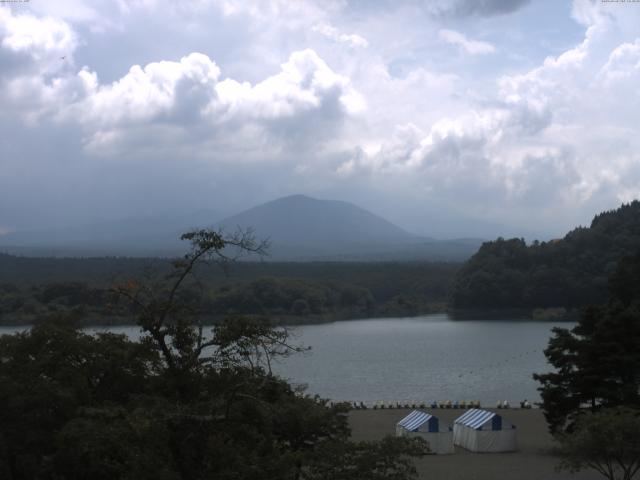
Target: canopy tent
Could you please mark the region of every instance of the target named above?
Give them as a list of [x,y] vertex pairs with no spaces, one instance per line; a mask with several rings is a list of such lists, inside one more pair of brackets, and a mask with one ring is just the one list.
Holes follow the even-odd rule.
[[506,452],[517,450],[516,433],[516,427],[504,420],[501,416],[496,413],[479,409],[473,409],[468,411],[454,421],[453,434],[454,444],[460,446],[473,452]]
[[447,454],[454,453],[452,428],[447,425],[443,425],[438,418],[423,411],[415,410],[397,423],[396,428],[396,435],[403,437],[419,437],[428,442],[431,452],[437,454]]

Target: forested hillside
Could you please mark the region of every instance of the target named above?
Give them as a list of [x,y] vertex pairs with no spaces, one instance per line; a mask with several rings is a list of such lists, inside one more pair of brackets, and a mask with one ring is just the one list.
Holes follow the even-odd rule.
[[[370,316],[412,315],[444,310],[451,283],[460,264],[417,262],[390,262],[368,263],[327,262],[307,263],[239,262],[232,266],[227,276],[212,266],[198,269],[197,274],[202,286],[192,293],[201,296],[203,301],[203,315],[207,321],[217,321],[225,315],[235,314],[268,315],[282,322],[298,323]],[[74,311],[87,324],[131,323],[129,312],[113,301],[109,288],[135,278],[159,278],[167,273],[171,262],[160,259],[92,258],[31,258],[0,255],[0,324],[31,324],[52,314]]]
[[607,279],[615,270],[618,262],[623,256],[640,252],[640,202],[634,201],[615,210],[604,212],[595,217],[588,228],[580,227],[568,233],[564,238],[547,242],[536,242],[528,246],[523,239],[500,239],[483,244],[480,249],[457,273],[449,303],[453,309],[542,308],[558,307],[573,308],[605,302],[607,298]]

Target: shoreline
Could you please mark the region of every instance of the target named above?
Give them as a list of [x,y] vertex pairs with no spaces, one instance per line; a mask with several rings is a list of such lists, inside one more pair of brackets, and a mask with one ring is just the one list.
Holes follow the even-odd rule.
[[[406,318],[414,318],[428,315],[447,314],[446,309],[433,309],[433,310],[416,313],[403,312],[387,313],[370,313],[357,315],[352,313],[347,312],[333,315],[311,315],[302,317],[291,315],[247,314],[239,315],[241,316],[257,318],[265,318],[270,320],[271,325],[276,326],[290,327],[310,325],[320,325],[337,322],[379,319]],[[90,322],[79,320],[78,324],[81,328],[104,327],[134,327],[139,326],[128,317],[108,317],[112,320]],[[202,327],[212,327],[222,322],[225,318],[234,315],[208,316]],[[31,327],[36,323],[33,322],[0,322],[0,327],[22,327],[26,328]]]
[[[373,312],[356,314],[352,312],[340,312],[332,314],[323,314],[302,316],[290,315],[246,314],[241,316],[260,318],[268,318],[272,326],[292,327],[310,325],[320,325],[339,322],[378,319],[403,319],[442,314],[447,316],[450,321],[502,321],[547,322],[572,323],[578,320],[580,313],[577,309],[569,310],[559,308],[547,309],[509,309],[461,310],[449,309],[444,305],[439,305],[432,308],[417,312]],[[96,321],[78,320],[79,328],[106,327],[134,327],[138,325],[128,317],[119,317],[95,316]],[[10,321],[0,321],[0,328],[29,328],[35,325],[34,321]],[[203,327],[212,327],[222,322],[228,315],[207,316]]]
[[[419,479],[432,480],[494,480],[498,479],[531,480],[549,479],[568,480],[595,480],[601,477],[594,471],[584,471],[576,474],[555,471],[560,459],[554,455],[555,440],[549,434],[542,410],[513,408],[505,409],[485,408],[501,415],[508,421],[516,426],[518,447],[516,452],[504,453],[472,453],[459,447],[455,447],[455,453],[447,455],[430,455],[415,460]],[[367,441],[378,440],[387,435],[395,435],[395,424],[413,409],[369,409],[367,410],[351,410],[348,414],[349,425],[352,430],[351,438],[355,441]],[[467,410],[456,409],[427,409],[423,409],[451,426],[455,419]]]
[[509,320],[548,321],[566,322],[569,323],[578,321],[582,313],[582,309],[578,308],[552,307],[545,308],[539,307],[533,308],[521,308],[473,309],[474,308],[461,309],[449,308],[445,311],[452,320],[468,321],[479,320]]

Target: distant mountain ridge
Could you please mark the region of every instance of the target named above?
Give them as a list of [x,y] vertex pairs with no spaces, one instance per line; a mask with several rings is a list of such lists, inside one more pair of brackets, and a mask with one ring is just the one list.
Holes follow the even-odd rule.
[[68,256],[72,257],[83,256],[141,256],[145,257],[162,256],[172,256],[182,251],[184,247],[178,237],[192,225],[196,224],[195,220],[190,219],[179,221],[156,218],[135,218],[112,221],[95,222],[81,226],[48,228],[20,231],[0,236],[0,252],[31,256]]
[[291,195],[256,206],[215,223],[193,215],[177,219],[143,219],[97,223],[81,227],[47,229],[19,232],[0,236],[0,252],[32,256],[173,256],[182,254],[187,246],[178,240],[182,233],[192,228],[210,227],[223,228],[230,233],[239,228],[252,229],[257,239],[268,239],[271,244],[267,260],[286,261],[409,261],[414,260],[461,261],[471,256],[483,241],[476,239],[441,240],[415,235],[371,212],[348,202],[333,200],[321,200],[302,195]]

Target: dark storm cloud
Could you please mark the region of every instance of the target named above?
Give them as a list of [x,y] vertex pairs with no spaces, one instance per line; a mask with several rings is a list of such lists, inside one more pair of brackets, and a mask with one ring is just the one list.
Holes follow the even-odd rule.
[[455,0],[451,1],[437,2],[435,4],[428,2],[432,7],[427,6],[427,8],[434,8],[433,13],[445,16],[451,16],[462,17],[475,15],[482,16],[488,16],[505,14],[513,12],[523,7],[528,4],[531,0]]
[[[531,0],[418,0],[414,0],[408,3],[421,8],[434,17],[464,17],[476,15],[479,16],[489,16],[505,14],[513,12],[527,5]],[[378,9],[389,10],[399,7],[402,4],[389,0],[349,0],[348,5],[352,8],[362,11],[370,11]]]

